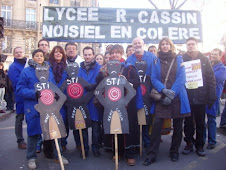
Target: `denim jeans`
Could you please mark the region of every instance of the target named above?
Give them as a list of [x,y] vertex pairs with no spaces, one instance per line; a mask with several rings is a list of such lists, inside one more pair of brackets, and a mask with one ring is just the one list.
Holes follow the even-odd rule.
[[42,143],[43,143],[42,136],[41,134],[38,135],[37,144],[37,149],[41,149]]
[[101,123],[96,121],[92,121],[92,150],[95,151],[100,149],[101,143]]
[[38,142],[39,135],[35,135],[33,136],[28,136],[27,139],[27,160],[33,159],[37,159],[36,149],[37,145],[37,140]]
[[[87,129],[82,129],[82,133],[84,146],[84,149],[86,152],[89,151],[88,136],[88,129],[86,128]],[[76,146],[81,146],[80,138],[79,131],[80,130],[73,130],[74,139],[76,143]]]
[[[216,144],[216,116],[211,115],[207,114],[208,122],[207,121],[208,127],[208,144]],[[206,128],[204,131],[204,143],[206,140]]]
[[226,102],[221,116],[220,126],[226,125]]
[[16,114],[15,128],[15,132],[17,139],[17,143],[20,143],[24,141],[23,135],[23,131],[22,126],[24,118],[24,114]]

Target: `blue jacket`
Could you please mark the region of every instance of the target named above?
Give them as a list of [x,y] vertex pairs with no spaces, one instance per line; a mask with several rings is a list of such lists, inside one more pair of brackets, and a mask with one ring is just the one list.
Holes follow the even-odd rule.
[[24,65],[20,63],[18,59],[14,58],[14,62],[11,64],[9,68],[8,75],[11,81],[12,81],[12,85],[15,97],[16,107],[16,113],[19,114],[24,114],[24,103],[23,98],[18,95],[16,91],[16,87],[22,70],[24,69]]
[[[34,84],[38,82],[39,82],[35,74],[35,69],[31,66],[26,68],[22,71],[17,84],[16,90],[19,96],[20,95],[24,100],[24,105],[25,117],[27,125],[27,132],[28,136],[32,136],[35,135],[40,134],[42,133],[40,123],[40,116],[39,114],[34,107],[37,103],[37,101],[35,95],[35,91]],[[53,75],[52,77],[50,73],[49,75],[49,80],[53,79]]]
[[[89,83],[91,84],[95,84],[96,83],[96,79],[95,81],[97,74],[98,76],[99,70],[101,67],[98,63],[94,62],[96,63],[90,68],[88,72],[86,70],[84,66],[84,62],[83,61],[80,65],[78,76],[79,77],[81,77]],[[95,106],[93,103],[94,97],[92,97],[88,103],[88,107],[91,120],[96,121],[101,121],[102,119],[100,112]]]
[[[144,108],[143,103],[142,93],[141,90],[141,86],[139,86],[136,90],[136,106],[138,110],[142,108]],[[130,65],[133,65],[135,68],[135,64],[124,62],[123,61],[122,66],[126,68],[127,67]],[[137,74],[139,75],[138,72]]]
[[[146,61],[147,65],[147,69],[146,74],[151,77],[151,65],[154,60],[155,56],[153,53],[146,51],[145,50],[143,56],[141,60],[142,60]],[[135,64],[137,60],[137,59],[135,55],[136,54],[133,54],[127,58],[126,62],[131,64],[135,66]]]
[[[171,89],[172,90],[175,92],[175,97],[178,96],[179,96],[181,103],[181,108],[180,113],[182,114],[191,113],[190,106],[186,90],[185,85],[186,79],[185,74],[185,70],[184,66],[181,66],[182,62],[183,62],[182,57],[183,56],[177,56],[177,67],[176,80],[172,86]],[[161,68],[160,59],[158,58],[156,58],[156,65],[154,61],[152,65],[152,73],[151,80],[153,85],[156,89],[159,93],[160,92],[165,88],[166,88],[164,84],[161,81]],[[152,112],[151,112],[152,114],[154,113]]]
[[215,102],[214,103],[214,104],[211,109],[208,109],[207,105],[206,107],[206,113],[212,115],[212,116],[216,116],[217,112],[218,112],[219,104],[219,100],[222,93],[224,87],[224,83],[226,78],[226,69],[223,63],[221,62],[218,63],[214,65],[213,66],[213,70],[215,75],[216,83],[216,94],[217,98]]
[[[146,61],[147,65],[147,67],[146,74],[151,77],[151,67],[152,63],[154,60],[155,56],[154,54],[147,51],[144,51],[144,52],[143,56],[141,60],[142,60]],[[141,87],[139,87],[136,91],[137,95],[136,96],[136,101],[137,109],[139,109],[143,108],[143,100],[141,91]],[[135,64],[137,60],[136,56],[134,55],[136,54],[133,54],[127,58],[126,62],[127,62],[135,66]]]
[[[52,67],[51,66],[49,70],[51,74],[52,76],[53,74],[53,79],[50,81],[53,82],[59,89],[61,87],[63,83],[67,78],[67,73],[65,69],[62,75],[62,77],[59,83],[55,83],[57,82],[55,81]],[[67,113],[65,104],[64,104],[61,109],[60,112],[62,116],[64,122],[66,125],[67,119]],[[66,96],[66,89],[64,92]]]

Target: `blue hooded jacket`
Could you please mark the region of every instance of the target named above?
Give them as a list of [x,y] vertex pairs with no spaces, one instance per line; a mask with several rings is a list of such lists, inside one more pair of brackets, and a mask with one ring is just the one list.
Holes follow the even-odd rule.
[[222,93],[224,87],[224,83],[226,78],[226,69],[223,63],[221,62],[218,63],[214,65],[213,64],[213,69],[216,81],[216,94],[217,98],[215,102],[214,103],[214,104],[211,109],[208,109],[207,105],[206,107],[206,113],[213,116],[217,116],[216,115],[218,111],[219,105],[219,100]]
[[18,59],[14,58],[14,62],[10,65],[9,69],[8,74],[9,77],[12,82],[12,85],[15,97],[16,107],[16,113],[19,114],[24,114],[24,103],[23,98],[18,95],[16,91],[16,87],[21,73],[24,68],[24,66],[25,64],[20,63]]
[[[34,136],[32,135],[42,134],[40,123],[40,116],[39,114],[34,107],[37,103],[35,92],[34,84],[38,82],[40,82],[39,81],[36,76],[34,67],[30,66],[29,66],[22,71],[17,84],[16,90],[18,95],[20,95],[24,100],[24,105],[25,117],[27,125],[27,132],[28,136]],[[50,72],[49,77],[49,81],[53,79],[53,76]]]
[[[89,83],[91,84],[95,84],[96,83],[96,79],[95,81],[97,74],[98,76],[99,70],[102,67],[95,61],[94,60],[95,64],[88,70],[90,71],[86,71],[84,64],[84,62],[83,61],[80,65],[78,76],[79,77],[81,77]],[[101,121],[102,119],[100,112],[93,103],[94,97],[95,96],[93,96],[88,103],[88,107],[91,120],[96,121]]]
[[[146,61],[147,65],[147,67],[146,74],[151,77],[151,67],[153,60],[154,62],[155,55],[153,53],[146,51],[145,50],[143,56],[141,60],[142,60]],[[142,96],[141,87],[138,87],[136,91],[137,95],[136,96],[136,101],[137,109],[139,109],[143,108],[143,100]],[[136,56],[137,55],[133,54],[127,58],[126,62],[127,62],[135,66],[135,64],[137,60]]]
[[[185,85],[186,79],[185,74],[185,70],[184,66],[182,66],[183,61],[182,56],[177,56],[177,68],[176,79],[174,83],[171,88],[175,93],[175,97],[178,96],[179,96],[181,103],[181,108],[180,113],[182,114],[191,113],[190,106],[186,90]],[[158,92],[161,92],[165,87],[164,83],[161,82],[161,68],[160,59],[156,57],[155,62],[152,63],[152,73],[151,80],[153,85]],[[151,112],[153,114],[154,114],[154,110],[152,107]],[[154,105],[153,107],[155,107]],[[156,65],[155,63],[156,62]]]

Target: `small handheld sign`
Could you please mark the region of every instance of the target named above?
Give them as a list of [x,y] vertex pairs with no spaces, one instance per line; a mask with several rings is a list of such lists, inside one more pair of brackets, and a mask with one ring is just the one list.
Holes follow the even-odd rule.
[[[97,87],[95,91],[95,95],[96,95],[99,101],[104,107],[103,123],[104,129],[105,134],[114,134],[115,140],[115,164],[116,170],[118,169],[118,143],[117,134],[128,134],[129,132],[128,117],[127,113],[126,106],[135,95],[136,91],[124,77],[119,75],[121,68],[121,63],[117,60],[110,60],[107,64],[107,70],[109,74],[110,75],[103,79]],[[104,90],[105,94],[105,98],[102,93]],[[125,96],[125,92],[125,88],[127,92]]]
[[149,112],[150,111],[151,101],[150,103],[149,91],[151,82],[150,78],[146,73],[147,68],[147,64],[146,61],[142,60],[140,61],[136,61],[135,65],[138,71],[140,80],[141,92],[142,92],[143,104],[144,108],[137,111],[139,112],[137,113],[138,119],[138,123],[140,126],[140,154],[142,157],[142,126],[145,125],[151,125],[152,123],[152,117]]
[[[66,137],[66,131],[64,123],[61,115],[59,112],[61,108],[66,100],[66,97],[62,91],[55,85],[51,82],[48,82],[49,74],[49,66],[37,66],[35,70],[36,77],[38,78],[40,82],[39,82],[34,85],[35,87],[35,91],[40,91],[41,94],[37,104],[34,106],[36,110],[40,113],[40,121],[43,135],[45,140],[50,140],[54,139],[55,142],[58,155],[60,161],[61,169],[64,170],[64,167],[61,154],[60,151],[58,141],[57,139],[61,138]],[[56,95],[59,97],[57,101],[56,99]]]
[[89,85],[85,80],[80,77],[77,77],[79,67],[77,63],[73,62],[74,63],[68,63],[66,69],[68,77],[66,82],[63,83],[62,90],[67,89],[67,104],[66,102],[68,119],[70,129],[75,130],[79,130],[79,135],[80,135],[82,154],[84,160],[85,158],[85,154],[83,138],[82,134],[82,130],[91,126],[91,123],[89,113],[87,106],[87,104],[91,98],[94,94],[93,92],[89,92],[85,93],[84,87],[86,87]]

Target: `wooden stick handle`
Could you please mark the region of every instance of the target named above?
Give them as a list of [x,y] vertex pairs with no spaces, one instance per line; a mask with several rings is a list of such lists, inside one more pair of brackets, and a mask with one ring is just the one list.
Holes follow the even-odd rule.
[[55,139],[54,139],[57,151],[58,154],[58,158],[60,162],[61,168],[61,170],[64,170],[64,167],[61,154],[59,147],[58,141],[56,137]]
[[81,142],[82,155],[83,159],[86,159],[85,155],[84,146],[83,140],[82,129],[79,129],[80,140]]
[[140,156],[142,156],[142,125],[140,125]]
[[115,170],[118,170],[118,143],[117,134],[114,134],[115,142]]

